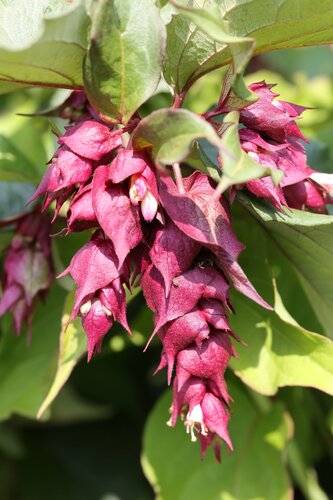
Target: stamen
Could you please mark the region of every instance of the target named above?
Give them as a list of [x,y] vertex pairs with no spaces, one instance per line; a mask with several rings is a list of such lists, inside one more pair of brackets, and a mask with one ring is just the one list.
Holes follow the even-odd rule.
[[80,306],[80,312],[83,316],[84,315],[88,314],[91,308],[91,304],[92,305],[90,300]]

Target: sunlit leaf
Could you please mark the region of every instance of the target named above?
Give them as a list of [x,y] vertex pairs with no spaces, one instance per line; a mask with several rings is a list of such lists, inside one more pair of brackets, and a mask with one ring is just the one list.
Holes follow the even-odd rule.
[[142,120],[135,130],[132,137],[133,145],[134,149],[146,149],[151,150],[155,161],[159,165],[167,165],[184,160],[189,154],[194,140],[201,138],[205,138],[212,144],[219,148],[222,146],[219,138],[212,126],[203,119],[191,112],[183,109],[162,109],[154,112]]
[[333,293],[333,216],[329,216],[295,210],[286,209],[284,214],[268,205],[243,195],[239,198],[242,203],[259,222],[273,239],[276,245],[288,259],[298,275],[300,282],[308,297],[320,322],[329,336],[333,337],[333,317],[332,313]]
[[165,28],[159,16],[159,11],[151,0],[99,0],[93,10],[91,40],[85,64],[85,86],[90,100],[98,111],[113,121],[127,123],[133,114],[154,92],[159,81],[165,41]]
[[28,2],[21,0],[15,0],[9,3],[2,2],[0,8],[0,79],[6,86],[10,83],[16,84],[71,88],[82,87],[82,66],[83,58],[86,52],[88,19],[82,1],[66,2],[62,0],[32,0]]

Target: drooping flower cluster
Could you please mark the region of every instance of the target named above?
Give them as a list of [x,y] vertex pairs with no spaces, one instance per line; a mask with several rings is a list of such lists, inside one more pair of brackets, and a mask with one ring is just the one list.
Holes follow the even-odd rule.
[[[126,317],[126,296],[123,286],[124,282],[129,284],[131,271],[131,258],[129,254],[143,239],[142,219],[150,222],[156,215],[158,207],[156,178],[149,160],[144,154],[137,153],[123,146],[122,136],[133,124],[127,129],[115,129],[100,120],[83,112],[75,115],[76,119],[58,139],[59,146],[39,186],[30,201],[44,194],[43,211],[55,201],[55,217],[66,201],[69,201],[66,233],[96,228],[91,240],[74,256],[68,268],[62,275],[70,273],[77,285],[76,297],[70,320],[79,314],[82,318],[82,323],[88,337],[88,361],[101,347],[103,338],[115,320],[119,322],[130,332]],[[84,104],[82,97],[76,96],[82,108]]]
[[263,82],[251,84],[250,89],[260,96],[257,101],[240,112],[240,122],[245,126],[239,131],[242,147],[255,161],[270,168],[282,170],[284,175],[279,185],[275,186],[269,177],[252,180],[246,184],[246,188],[256,196],[266,199],[279,209],[284,205],[293,208],[302,209],[306,208],[321,213],[327,213],[326,204],[333,203],[333,182],[330,175],[319,173],[311,169],[307,164],[305,149],[300,140],[306,141],[295,121],[303,112],[306,108],[291,103],[275,99],[279,96],[271,90],[273,86]]
[[167,367],[169,385],[173,377],[174,397],[171,422],[174,426],[178,416],[185,416],[185,425],[193,439],[198,432],[203,454],[210,443],[214,443],[217,457],[219,453],[219,443],[222,439],[232,448],[227,428],[229,416],[227,407],[230,400],[224,379],[224,373],[231,356],[236,354],[229,338],[235,336],[228,325],[227,312],[230,308],[228,295],[230,284],[264,306],[269,307],[257,293],[238,264],[237,259],[243,247],[238,241],[232,229],[228,205],[225,199],[214,200],[215,185],[207,176],[198,172],[183,180],[181,193],[171,177],[162,176],[154,165],[147,151],[134,151],[126,138],[138,123],[135,118],[125,129],[114,128],[89,113],[89,108],[84,99],[76,94],[72,102],[80,104],[81,112],[65,111],[72,121],[58,141],[59,147],[31,201],[44,194],[44,210],[54,201],[56,216],[64,203],[68,202],[66,232],[96,228],[92,238],[72,259],[64,274],[70,273],[77,286],[74,306],[70,319],[79,315],[88,338],[88,360],[101,348],[103,339],[115,320],[130,332],[126,317],[126,297],[124,285],[130,288],[135,279],[140,282],[148,305],[154,312],[155,331],[164,346],[159,369]]
[[[168,384],[173,383],[173,401],[170,422],[173,426],[180,415],[193,440],[199,437],[203,456],[208,446],[213,445],[218,459],[222,440],[232,449],[228,429],[230,397],[223,376],[231,357],[236,355],[231,339],[239,340],[228,324],[228,314],[232,309],[228,293],[231,286],[265,307],[271,307],[258,295],[236,260],[243,248],[233,231],[227,197],[216,198],[214,182],[198,170],[187,178],[167,176],[155,167],[149,150],[132,150],[131,134],[141,118],[135,116],[125,128],[117,128],[103,121],[88,104],[83,93],[75,93],[60,110],[60,115],[69,118],[70,124],[63,135],[58,137],[59,146],[32,200],[44,195],[43,210],[55,203],[55,217],[64,204],[68,203],[66,232],[95,229],[90,241],[78,251],[63,274],[70,273],[77,286],[74,305],[70,320],[80,315],[88,340],[88,361],[102,346],[103,339],[115,320],[131,333],[126,316],[126,300],[125,285],[130,290],[133,283],[141,284],[146,302],[153,312],[155,328],[151,338],[156,334],[163,345],[161,359],[157,370],[167,369]],[[330,198],[306,163],[304,150],[298,140],[303,138],[295,122],[302,109],[291,104],[272,100],[275,96],[266,84],[260,82],[251,88],[260,95],[259,101],[241,112],[240,138],[243,149],[261,164],[284,170],[284,183],[276,188],[268,177],[248,182],[246,186],[253,194],[267,199],[281,210],[281,205],[306,206],[322,210],[324,205],[311,205],[309,196],[301,204],[291,189],[310,184],[325,204]]]
[[6,252],[4,263],[4,270],[2,278],[2,288],[3,292],[0,302],[0,317],[8,311],[12,312],[14,332],[20,334],[23,323],[27,323],[28,334],[30,338],[33,311],[38,297],[44,297],[52,282],[53,276],[53,267],[50,238],[51,222],[48,215],[41,215],[37,209],[1,224],[3,225],[17,223],[12,241]]

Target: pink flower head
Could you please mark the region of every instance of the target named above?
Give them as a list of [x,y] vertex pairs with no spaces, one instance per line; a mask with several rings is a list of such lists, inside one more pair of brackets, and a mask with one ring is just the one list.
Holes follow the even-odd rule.
[[65,134],[58,139],[59,145],[64,144],[73,152],[82,157],[92,160],[99,161],[104,156],[122,145],[121,134],[122,136],[122,130],[110,130],[110,127],[95,120],[85,120],[75,125],[70,125],[67,129]]
[[163,351],[168,367],[168,383],[170,386],[172,373],[177,354],[183,349],[194,342],[199,347],[200,347],[204,339],[208,338],[210,331],[208,324],[206,322],[204,317],[199,310],[194,310],[185,315],[166,324],[159,332],[159,336],[163,344]]
[[94,227],[98,227],[98,222],[95,215],[92,202],[92,185],[91,183],[79,189],[71,201],[67,214],[68,224],[68,232],[77,231],[82,231]]
[[191,437],[191,441],[196,441],[198,435],[201,445],[201,453],[203,458],[208,446],[214,444],[216,458],[220,462],[220,445],[223,440],[232,451],[233,447],[228,431],[229,414],[225,402],[212,393],[203,379],[193,376],[184,377],[182,382],[176,377],[174,383],[174,395],[172,409],[172,415],[169,424],[175,427],[178,415],[183,415],[186,431]]
[[80,308],[80,312],[82,319],[82,326],[87,335],[88,341],[88,362],[90,361],[93,355],[101,350],[102,344],[104,337],[113,324],[113,319],[112,312],[104,306],[100,300],[95,296],[93,299],[86,302]]
[[289,207],[303,210],[305,209],[309,209],[319,213],[327,213],[326,204],[333,204],[333,174],[314,172],[308,177],[308,179],[285,188],[284,193]]
[[307,108],[284,101],[274,100],[279,95],[271,91],[274,85],[269,85],[264,81],[250,84],[249,89],[259,95],[259,99],[253,104],[241,110],[240,115],[240,120],[247,128],[265,133],[272,139],[278,142],[282,142],[291,137],[305,140],[305,139],[295,121]]
[[92,173],[92,166],[91,161],[80,157],[66,148],[59,148],[36,191],[27,203],[30,203],[40,196],[46,195],[43,207],[44,211],[55,199],[57,202],[57,213],[62,205],[75,190],[76,184],[83,184],[88,181]]
[[279,170],[283,172],[283,177],[279,185],[275,186],[270,177],[251,180],[246,184],[246,188],[255,196],[266,199],[281,210],[283,206],[302,209],[307,208],[318,212],[327,213],[326,204],[333,202],[329,189],[317,182],[313,176],[322,175],[312,170],[307,164],[305,149],[300,140],[306,141],[295,121],[306,108],[288,102],[276,100],[277,95],[271,91],[272,85],[267,85],[264,81],[250,85],[250,89],[260,96],[257,102],[242,110],[240,114],[240,122],[246,126],[239,131],[242,148],[257,162],[274,170]]
[[77,285],[74,306],[69,320],[74,319],[79,313],[82,318],[82,324],[88,338],[88,361],[101,347],[103,338],[115,320],[121,324],[130,332],[126,316],[126,295],[122,286],[123,270],[119,268],[118,261],[111,242],[108,238],[104,237],[101,231],[97,231],[92,238],[72,259],[70,265],[60,276],[70,273]]
[[244,247],[238,240],[232,228],[226,202],[223,198],[219,200],[214,197],[215,187],[211,180],[204,174],[198,171],[183,180],[185,193],[181,194],[171,178],[160,179],[160,195],[162,204],[169,217],[188,237],[204,246],[215,254],[224,273],[232,282],[235,288],[257,302],[264,307],[270,309],[269,305],[262,299],[247,278],[237,262],[237,258]]
[[115,184],[110,181],[110,175],[113,167],[102,165],[96,169],[94,175],[92,193],[92,201],[95,214],[99,224],[111,241],[121,266],[132,249],[134,249],[141,241],[143,237],[139,209],[132,204],[128,194],[128,188],[121,183]]
[[227,404],[230,398],[227,392],[223,376],[233,352],[229,336],[225,333],[211,333],[207,339],[202,342],[200,346],[194,345],[188,347],[180,352],[177,357],[177,370],[178,378],[180,378],[180,371],[184,371],[189,374],[204,379],[209,382],[219,396],[224,399]]
[[99,290],[108,286],[121,275],[121,270],[118,265],[118,261],[112,244],[108,238],[104,237],[102,231],[96,231],[90,241],[77,252],[72,259],[68,267],[59,277],[70,274],[77,285],[74,306],[71,317],[72,320],[78,313],[81,306],[95,295]]

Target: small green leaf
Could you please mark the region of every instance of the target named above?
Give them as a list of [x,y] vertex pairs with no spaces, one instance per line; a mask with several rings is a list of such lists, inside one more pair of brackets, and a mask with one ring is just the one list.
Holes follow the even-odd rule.
[[175,429],[171,429],[165,425],[171,401],[171,395],[169,391],[162,397],[153,410],[147,422],[144,437],[142,463],[145,474],[160,500],[214,500],[218,498],[222,500],[235,500],[253,498],[260,500],[273,499],[286,500],[290,498],[290,486],[287,472],[281,458],[281,452],[285,446],[290,435],[290,425],[280,404],[275,404],[267,414],[260,414],[252,401],[239,384],[231,383],[229,387],[231,395],[235,401],[230,422],[230,433],[235,449],[231,454],[223,453],[221,464],[216,464],[212,450],[208,450],[204,462],[200,460],[199,444],[191,442],[185,431],[184,424],[179,421]]
[[201,161],[199,161],[190,165],[204,172],[216,182],[219,183],[221,179],[222,172],[217,160],[218,150],[215,146],[205,139],[199,139],[197,146],[197,153]]
[[51,387],[38,411],[37,418],[40,418],[59,393],[69,378],[74,368],[80,359],[87,350],[86,336],[81,325],[81,319],[78,317],[73,320],[67,327],[67,325],[74,302],[74,291],[69,293],[66,300],[62,317],[62,325],[61,329],[57,370]]
[[191,112],[183,109],[162,109],[154,112],[142,120],[135,130],[132,137],[133,145],[134,149],[151,149],[155,162],[159,165],[169,165],[174,163],[183,161],[189,154],[194,140],[204,138],[219,149],[221,145],[220,139],[211,125],[203,119]]
[[53,286],[46,302],[38,306],[33,319],[31,346],[27,347],[24,333],[18,339],[7,325],[10,317],[2,321],[2,335],[0,345],[0,419],[5,419],[14,413],[30,417],[35,417],[39,408],[47,393],[54,377],[58,344],[61,312],[65,295],[59,287]]
[[[222,193],[229,187],[235,184],[241,184],[260,177],[271,175],[276,184],[279,182],[283,176],[283,172],[274,171],[268,167],[264,167],[255,161],[246,153],[241,149],[238,131],[239,113],[234,111],[225,116],[223,123],[225,130],[222,135],[221,141],[223,148],[220,148],[220,155],[222,162],[222,168],[223,174],[217,189]],[[217,155],[213,156],[211,151],[207,164],[215,163],[218,168]],[[203,160],[206,161],[205,154],[203,151]]]
[[268,205],[241,194],[238,199],[260,223],[272,238],[277,246],[286,256],[298,275],[301,284],[318,318],[328,335],[333,339],[333,317],[332,313],[333,295],[333,216],[322,215],[294,210],[285,209],[285,213],[281,213]]
[[126,123],[140,106],[154,93],[160,79],[162,59],[164,54],[165,36],[165,27],[160,18],[159,11],[152,0],[99,0],[93,10],[92,20],[91,41],[86,60],[84,76],[86,90],[92,103],[100,113],[112,121]]
[[60,0],[32,0],[28,2],[21,0],[15,0],[10,2],[2,2],[0,8],[0,79],[6,86],[11,83],[26,86],[44,86],[70,88],[81,88],[83,84],[82,79],[82,65],[84,56],[86,52],[88,20],[82,0],[76,0],[71,3]]
[[0,134],[0,181],[2,182],[6,181],[17,182],[28,182],[35,183],[39,182],[39,174],[38,170],[25,155],[21,153],[11,141]]

